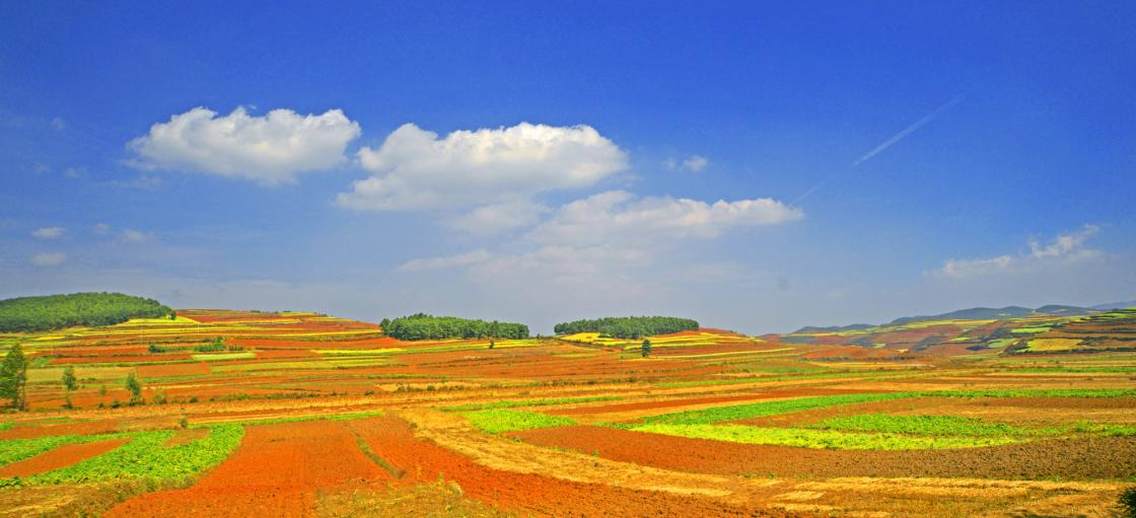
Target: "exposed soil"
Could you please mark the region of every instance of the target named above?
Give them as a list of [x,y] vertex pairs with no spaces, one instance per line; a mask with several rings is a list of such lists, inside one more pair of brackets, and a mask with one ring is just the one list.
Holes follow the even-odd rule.
[[144,516],[310,516],[314,511],[318,491],[346,484],[389,479],[389,475],[362,453],[349,429],[341,422],[314,421],[248,427],[241,445],[231,457],[187,489],[149,493],[126,501],[112,509],[107,515],[127,517]]

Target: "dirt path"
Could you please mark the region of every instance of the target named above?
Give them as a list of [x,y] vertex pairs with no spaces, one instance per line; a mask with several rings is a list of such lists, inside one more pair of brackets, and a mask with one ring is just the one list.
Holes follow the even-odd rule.
[[390,476],[359,449],[355,437],[344,422],[313,421],[248,427],[241,445],[230,458],[187,489],[149,493],[126,501],[112,509],[107,516],[135,517],[140,516],[265,516],[280,517],[313,516],[317,491],[350,483],[390,480]]

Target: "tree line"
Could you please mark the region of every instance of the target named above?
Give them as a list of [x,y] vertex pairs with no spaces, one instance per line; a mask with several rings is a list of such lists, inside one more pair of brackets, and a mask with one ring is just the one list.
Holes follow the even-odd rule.
[[75,326],[105,326],[124,322],[132,318],[151,318],[172,317],[176,314],[172,309],[151,299],[116,293],[79,293],[59,295],[24,297],[0,300],[0,332],[26,332],[45,331]]
[[379,323],[386,335],[402,340],[412,340],[458,338],[499,338],[516,339],[529,337],[529,329],[526,325],[518,323],[466,319],[448,316],[435,316],[422,313],[390,319],[384,319]]
[[590,320],[586,319],[556,324],[554,330],[556,334],[570,334],[586,332],[593,332],[612,337],[637,339],[643,337],[698,329],[700,325],[697,321],[690,319],[660,316],[634,316],[630,317],[608,317]]

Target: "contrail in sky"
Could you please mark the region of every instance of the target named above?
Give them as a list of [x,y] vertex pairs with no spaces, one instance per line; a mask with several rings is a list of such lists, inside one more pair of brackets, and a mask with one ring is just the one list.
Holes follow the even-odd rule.
[[[943,113],[962,101],[964,96],[958,95],[894,135],[860,157],[852,163],[850,167],[855,168],[866,161],[881,153],[937,118]],[[827,177],[794,200],[794,204],[798,203],[818,190],[840,173],[835,173]]]
[[925,116],[902,130],[853,162],[852,167],[855,167],[889,148],[927,124],[931,122],[944,112],[964,100],[962,95],[953,98]]

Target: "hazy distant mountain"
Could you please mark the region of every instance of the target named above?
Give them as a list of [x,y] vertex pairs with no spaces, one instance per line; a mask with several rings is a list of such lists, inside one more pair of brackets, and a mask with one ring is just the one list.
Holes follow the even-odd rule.
[[[1021,306],[1008,306],[999,308],[977,307],[957,310],[941,314],[912,316],[898,318],[884,325],[901,325],[909,323],[936,320],[996,320],[1023,317],[1034,315],[1069,316],[1089,315],[1102,311],[1131,308],[1136,307],[1136,300],[1084,307],[1068,305],[1052,304],[1039,307],[1035,309]],[[875,327],[871,324],[853,324],[845,326],[805,326],[793,332],[797,334],[804,334],[827,333],[858,330]]]
[[1034,310],[1035,313],[1042,314],[1064,316],[1071,316],[1086,315],[1096,313],[1097,309],[1074,306],[1064,305],[1045,305]]
[[899,325],[907,323],[931,320],[946,320],[950,319],[961,320],[993,320],[1026,316],[1035,313],[1032,308],[1017,306],[1008,306],[1001,308],[992,308],[980,307],[963,309],[941,314],[904,317],[898,318],[890,322],[891,325]]
[[1136,300],[1131,300],[1129,301],[1109,303],[1092,306],[1091,309],[1100,310],[1107,310],[1124,309],[1129,308],[1136,307]]
[[844,326],[829,326],[825,327],[819,326],[805,326],[793,332],[795,333],[826,333],[847,331],[867,329],[875,326],[871,324],[856,323]]

